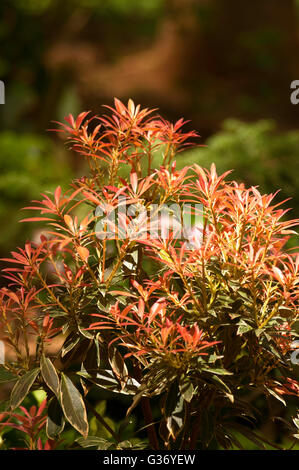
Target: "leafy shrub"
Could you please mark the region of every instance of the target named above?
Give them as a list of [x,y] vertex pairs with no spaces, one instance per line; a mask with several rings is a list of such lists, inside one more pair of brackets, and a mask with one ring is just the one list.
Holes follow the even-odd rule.
[[[52,441],[59,439],[66,420],[81,436],[77,443],[83,447],[109,448],[140,447],[175,449],[243,448],[238,436],[244,436],[262,448],[269,442],[254,429],[257,412],[247,398],[248,391],[258,391],[266,399],[274,397],[286,406],[292,397],[298,397],[299,387],[290,357],[298,314],[298,254],[284,248],[298,220],[283,220],[286,210],[274,202],[274,194],[263,195],[256,189],[227,179],[230,171],[218,176],[214,163],[208,171],[197,165],[176,170],[174,157],[198,136],[193,132],[183,132],[183,119],[172,124],[129,101],[127,107],[115,98],[115,106],[107,116],[90,118],[89,113],[82,113],[75,119],[69,114],[62,129],[73,148],[88,160],[90,175],[74,181],[66,193],[59,186],[52,196],[33,203],[28,209],[39,213],[23,221],[42,222],[48,227],[38,243],[28,243],[5,260],[12,266],[4,269],[4,276],[12,282],[11,288],[1,290],[1,326],[15,359],[4,364],[1,374],[4,379],[16,381],[10,398],[11,413],[18,408],[31,389],[44,389],[47,394],[47,437]],[[90,404],[90,393],[97,389],[133,397],[125,418],[117,430]],[[149,441],[136,442],[136,433],[123,437],[131,413],[141,408]],[[91,435],[89,418],[93,416],[104,426],[110,437]],[[155,152],[162,154],[162,165],[156,170],[152,164]],[[181,210],[170,227],[166,216],[174,213],[173,204]],[[130,167],[128,178],[119,177],[122,167]],[[173,210],[162,214],[165,206]],[[189,225],[183,221],[187,211]]]
[[178,166],[193,163],[204,165],[214,162],[220,173],[231,167],[234,171],[233,176],[239,181],[244,181],[247,185],[259,186],[260,190],[270,193],[280,189],[277,198],[281,200],[291,197],[290,206],[297,211],[299,206],[299,178],[297,169],[299,150],[299,131],[278,132],[274,120],[262,120],[252,123],[247,123],[234,119],[226,119],[220,131],[207,139],[206,148],[192,150],[184,154],[183,158],[178,160]]

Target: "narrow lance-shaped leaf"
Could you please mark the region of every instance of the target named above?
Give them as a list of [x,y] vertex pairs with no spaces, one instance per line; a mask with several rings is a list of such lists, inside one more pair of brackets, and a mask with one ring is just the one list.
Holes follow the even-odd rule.
[[117,349],[115,348],[110,348],[109,353],[109,361],[112,369],[117,378],[124,384],[128,378],[128,371],[125,363],[121,355]]
[[173,439],[176,439],[177,435],[181,432],[182,429],[185,424],[186,414],[186,409],[184,400],[182,396],[180,396],[177,403],[175,408],[171,414],[171,415],[166,418],[166,425],[169,432]]
[[59,396],[59,390],[60,386],[59,382],[59,378],[55,368],[51,360],[43,355],[40,362],[42,376],[47,385],[53,392],[58,398]]
[[13,410],[19,406],[27,395],[35,380],[40,371],[38,368],[28,372],[19,379],[16,383],[12,391],[11,396],[10,403],[12,410]]
[[181,377],[179,384],[179,389],[185,401],[189,402],[191,401],[194,394],[194,388],[190,380],[189,381],[187,377]]
[[65,416],[72,426],[85,437],[88,435],[88,425],[86,409],[84,403],[83,399],[81,395],[69,377],[62,373],[61,376],[61,405]]
[[85,439],[81,437],[76,440],[81,447],[85,448],[92,447],[96,447],[100,450],[106,450],[110,448],[110,447],[114,445],[113,443],[103,438],[96,436],[89,436]]

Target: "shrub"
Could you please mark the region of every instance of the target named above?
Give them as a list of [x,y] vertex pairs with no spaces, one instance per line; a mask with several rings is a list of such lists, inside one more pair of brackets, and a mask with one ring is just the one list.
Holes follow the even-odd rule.
[[[287,211],[274,201],[275,194],[263,195],[256,189],[227,179],[230,171],[218,176],[214,163],[208,171],[197,165],[177,170],[174,159],[198,134],[183,131],[184,120],[172,124],[129,101],[127,107],[115,98],[115,107],[102,117],[92,117],[83,112],[75,119],[70,114],[61,128],[72,148],[88,160],[90,175],[74,181],[66,193],[59,186],[52,197],[45,196],[26,209],[40,213],[23,221],[44,222],[47,227],[38,244],[28,242],[5,261],[12,266],[4,269],[4,276],[12,282],[10,288],[1,290],[1,325],[16,359],[3,365],[2,374],[5,380],[16,380],[10,399],[11,412],[18,408],[30,390],[43,388],[47,393],[47,437],[52,441],[58,439],[66,421],[83,436],[77,442],[84,447],[109,448],[140,447],[147,442],[136,443],[135,436],[123,440],[123,432],[135,407],[141,407],[148,436],[148,446],[153,449],[206,449],[218,446],[227,449],[242,446],[237,436],[244,436],[262,448],[269,442],[254,429],[257,412],[248,399],[248,391],[258,391],[266,399],[273,396],[285,405],[299,390],[290,356],[296,334],[299,255],[284,248],[298,220],[282,220]],[[90,392],[98,388],[133,397],[122,425],[116,430],[89,403]],[[107,439],[90,435],[88,417],[93,414],[111,435]],[[162,165],[157,169],[151,167],[155,152],[162,153]],[[123,166],[131,168],[129,176],[123,179],[119,174]]]
[[243,122],[236,119],[227,119],[223,123],[219,131],[206,140],[207,148],[196,149],[184,154],[184,158],[178,161],[180,167],[190,162],[205,165],[209,162],[214,162],[220,173],[231,167],[234,171],[234,178],[249,185],[259,186],[262,191],[269,193],[274,192],[280,187],[280,191],[277,196],[279,201],[292,197],[290,205],[296,212],[299,205],[299,196],[298,189],[299,185],[298,172],[296,171],[299,151],[299,134],[297,130],[292,131],[278,132],[276,123],[272,120],[261,120],[251,123]]

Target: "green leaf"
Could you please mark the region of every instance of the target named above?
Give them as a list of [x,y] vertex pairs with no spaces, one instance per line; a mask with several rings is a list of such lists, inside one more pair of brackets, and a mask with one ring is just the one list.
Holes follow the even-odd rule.
[[89,339],[93,339],[94,337],[94,333],[89,331],[84,328],[87,328],[82,325],[78,325],[78,329],[79,331],[85,338]]
[[13,410],[19,406],[27,395],[36,378],[40,371],[40,370],[41,369],[37,368],[33,370],[28,372],[19,379],[16,383],[13,389],[11,394],[10,405],[12,409]]
[[118,379],[123,383],[125,383],[128,377],[128,371],[125,363],[120,353],[119,352],[116,348],[110,348],[108,352],[108,356],[109,362],[114,373],[117,379]]
[[209,372],[213,374],[220,375],[233,375],[233,373],[226,370],[227,369],[219,368],[214,368],[210,367],[212,368],[203,368],[202,370]]
[[227,393],[231,395],[232,393],[230,389],[225,382],[224,382],[216,375],[212,375],[213,380],[219,384],[223,390],[225,390]]
[[58,438],[60,433],[63,431],[65,423],[63,412],[60,405],[58,400],[56,397],[52,397],[49,403],[47,415],[46,431],[48,438],[54,440]]
[[280,315],[285,316],[289,316],[293,314],[293,309],[292,309],[288,307],[283,306],[279,306],[278,308],[279,312]]
[[191,401],[194,394],[194,389],[193,385],[188,378],[184,376],[180,378],[179,385],[179,389],[185,401],[186,401],[189,403]]
[[299,418],[293,418],[293,421],[296,427],[299,429]]
[[286,405],[286,403],[284,399],[278,394],[273,390],[267,387],[268,392],[272,395],[278,400],[284,404],[285,407]]
[[91,373],[85,372],[83,371],[77,372],[77,375],[86,379],[98,386],[109,391],[129,395],[134,395],[138,392],[140,385],[134,378],[129,377],[126,382],[122,389],[119,382],[115,377],[112,371],[107,369],[103,369],[94,376],[91,370]]
[[248,324],[242,320],[239,322],[239,326],[237,331],[237,335],[241,335],[253,329],[253,326],[252,326]]
[[80,340],[80,335],[76,333],[71,333],[67,339],[66,339],[62,348],[61,356],[62,358],[77,345]]
[[[124,259],[122,263],[122,268],[125,268],[124,271],[130,271],[131,273],[134,272],[134,268],[135,268],[137,263],[133,256],[130,254],[124,258]],[[137,253],[137,252],[138,251],[134,252]]]
[[181,431],[185,423],[186,415],[186,409],[185,402],[182,396],[180,396],[176,404],[175,408],[170,416],[166,418],[166,425],[169,432],[173,439],[176,439],[177,436]]
[[76,440],[80,446],[84,448],[93,447],[97,447],[98,450],[106,450],[110,448],[110,447],[115,445],[113,443],[103,438],[95,436],[88,436],[87,438],[83,438],[81,437]]
[[60,387],[59,378],[55,368],[53,364],[50,359],[42,355],[40,363],[41,369],[41,373],[44,380],[47,385],[53,392],[58,398],[59,396],[59,391]]
[[69,377],[62,373],[61,376],[61,389],[60,394],[61,400],[61,404],[65,417],[75,429],[79,432],[85,437],[87,437],[88,431],[88,425],[86,409],[84,403],[83,399],[81,395]]

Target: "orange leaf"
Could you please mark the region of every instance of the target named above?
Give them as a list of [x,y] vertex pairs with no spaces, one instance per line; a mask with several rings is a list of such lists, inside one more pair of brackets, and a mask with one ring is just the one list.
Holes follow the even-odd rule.
[[78,246],[77,249],[77,251],[81,259],[85,262],[87,262],[89,255],[89,251],[86,247],[80,246]]

